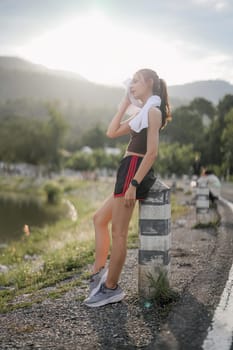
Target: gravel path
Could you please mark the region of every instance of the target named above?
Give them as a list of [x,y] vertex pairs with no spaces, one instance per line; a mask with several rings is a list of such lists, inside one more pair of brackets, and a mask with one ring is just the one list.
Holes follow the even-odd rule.
[[[31,306],[0,315],[0,325],[1,329],[0,340],[0,348],[5,350],[10,349],[51,349],[100,350],[143,349],[150,349],[155,342],[160,332],[160,328],[166,320],[166,316],[161,308],[147,307],[138,299],[137,290],[137,250],[133,249],[128,251],[127,261],[123,271],[120,284],[126,292],[126,296],[123,302],[94,309],[87,308],[82,301],[87,293],[88,284],[85,280],[80,287],[74,287],[60,298],[55,299],[45,298],[42,303],[35,303]],[[195,220],[195,208],[192,207],[190,213],[180,220],[172,224],[172,245],[171,286],[181,294],[185,291],[211,255],[214,249],[216,238],[216,233],[215,229],[199,230],[192,230]],[[30,301],[30,295],[24,295],[21,300]],[[53,289],[52,287],[44,290],[44,295]]]
[[[126,292],[127,296],[123,302],[96,309],[87,308],[80,299],[85,298],[87,291],[87,281],[84,281],[82,286],[74,288],[68,292],[61,298],[53,300],[48,298],[41,303],[35,304],[31,307],[17,310],[1,316],[0,326],[1,326],[0,344],[2,349],[103,349],[134,349],[149,344],[155,336],[158,326],[158,316],[155,309],[146,309],[140,304],[137,294],[137,250],[129,250],[127,261],[121,280],[121,284]],[[31,296],[24,296],[24,302]]]

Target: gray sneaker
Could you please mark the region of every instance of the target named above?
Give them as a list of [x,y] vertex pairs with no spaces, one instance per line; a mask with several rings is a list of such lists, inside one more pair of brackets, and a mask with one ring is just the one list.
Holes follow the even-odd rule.
[[108,269],[104,267],[102,267],[98,272],[92,275],[90,279],[89,290],[89,295],[87,299],[85,301],[92,297],[95,293],[96,294],[100,287],[102,283],[104,283],[107,277]]
[[106,287],[104,283],[102,283],[100,288],[98,292],[96,294],[89,298],[85,301],[85,305],[89,307],[96,307],[103,306],[110,303],[115,303],[120,301],[124,298],[125,294],[118,284],[117,287],[114,289],[110,289]]

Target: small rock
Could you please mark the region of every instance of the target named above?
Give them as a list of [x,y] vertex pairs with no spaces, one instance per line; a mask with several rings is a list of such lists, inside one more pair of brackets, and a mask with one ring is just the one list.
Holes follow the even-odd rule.
[[5,243],[1,243],[0,245],[0,249],[5,249],[8,245]]
[[0,290],[8,290],[12,291],[16,289],[13,287],[9,287],[1,286],[0,284]]
[[0,273],[7,273],[9,271],[9,267],[5,265],[0,265]]
[[187,223],[187,220],[183,219],[179,219],[181,220],[177,220],[176,223],[179,227],[185,227]]
[[36,260],[40,257],[39,256],[35,254],[31,255],[26,254],[25,256],[24,254],[24,260],[30,261],[31,260]]
[[44,262],[42,261],[40,262],[39,262],[32,267],[32,271],[33,273],[43,271],[44,267]]

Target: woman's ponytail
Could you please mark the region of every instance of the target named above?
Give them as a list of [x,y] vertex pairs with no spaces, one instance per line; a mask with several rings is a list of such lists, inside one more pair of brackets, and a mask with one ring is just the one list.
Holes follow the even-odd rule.
[[168,99],[168,95],[166,82],[162,79],[159,79],[159,95],[161,99],[161,105],[160,107],[162,115],[162,128],[164,128],[166,126],[167,122],[171,120],[172,119],[171,114],[170,107]]

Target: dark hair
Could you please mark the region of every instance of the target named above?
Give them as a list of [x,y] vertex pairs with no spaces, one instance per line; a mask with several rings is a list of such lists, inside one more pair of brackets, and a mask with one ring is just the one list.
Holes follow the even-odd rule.
[[206,169],[204,173],[206,175],[214,175],[214,174],[213,170],[210,169]]
[[161,129],[165,127],[168,121],[172,119],[171,114],[170,107],[168,99],[167,87],[166,82],[162,79],[160,79],[156,72],[150,69],[144,68],[146,69],[141,69],[136,73],[142,74],[145,80],[146,81],[150,79],[154,80],[153,81],[153,84],[152,91],[154,95],[156,95],[160,96],[161,100],[161,104],[160,108],[162,115],[162,125]]

